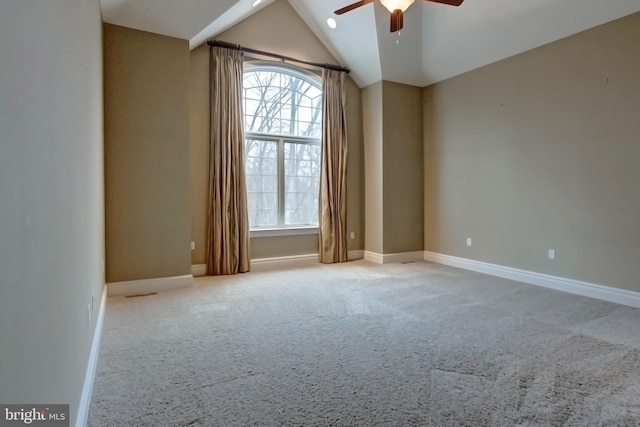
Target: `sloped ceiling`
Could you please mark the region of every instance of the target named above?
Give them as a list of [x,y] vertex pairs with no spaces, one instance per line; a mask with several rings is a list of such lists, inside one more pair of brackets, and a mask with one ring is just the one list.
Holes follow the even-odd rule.
[[[254,8],[253,0],[101,0],[103,20],[109,23],[189,40],[192,49],[274,1],[288,1],[294,9],[341,64],[349,67],[357,84],[364,87],[383,79],[422,87],[625,16],[640,11],[640,0],[466,0],[459,8],[418,0],[405,12],[404,29],[399,33],[389,33],[389,12],[377,1],[340,16],[333,15],[333,11],[356,0],[264,0]],[[338,25],[334,31],[325,24],[328,17],[334,17]]]

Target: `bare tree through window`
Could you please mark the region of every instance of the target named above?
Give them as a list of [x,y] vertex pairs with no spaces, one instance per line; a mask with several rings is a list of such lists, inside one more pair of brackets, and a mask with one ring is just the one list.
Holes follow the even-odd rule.
[[246,141],[245,152],[250,224],[252,228],[263,227],[310,226],[318,224],[318,213],[319,171],[321,158],[322,100],[318,79],[286,67],[271,66],[248,67],[245,71],[243,86]]

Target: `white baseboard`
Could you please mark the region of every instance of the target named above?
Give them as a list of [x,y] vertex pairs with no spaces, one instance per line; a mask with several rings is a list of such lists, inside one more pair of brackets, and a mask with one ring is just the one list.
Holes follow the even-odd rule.
[[107,287],[104,286],[97,316],[89,358],[79,406],[76,421],[76,427],[84,427],[87,422],[91,400],[92,392],[96,371],[104,319],[107,297]]
[[640,293],[601,285],[529,271],[468,259],[425,251],[424,260],[504,278],[529,284],[541,286],[570,293],[620,304],[640,308]]
[[[313,253],[311,254],[307,254],[288,256],[266,258],[252,259],[250,264],[259,266],[265,264],[273,265],[278,264],[282,267],[293,266],[298,265],[302,262],[307,262],[313,260],[318,260],[318,253]],[[192,275],[195,277],[204,276],[206,275],[206,264],[196,264],[191,266]],[[364,250],[353,250],[348,252],[348,260],[356,260],[364,258]]]
[[192,276],[196,277],[205,276],[206,274],[206,264],[195,264],[197,265],[192,265],[191,268]]
[[157,278],[107,283],[108,296],[129,296],[146,294],[189,287],[193,285],[193,276],[190,274],[181,276]]
[[381,254],[369,251],[364,251],[364,260],[379,264],[400,263],[405,262],[409,262],[421,260],[424,258],[423,251],[418,251],[398,253],[388,254]]
[[291,268],[314,261],[318,262],[318,253],[312,253],[310,254],[305,254],[289,256],[276,257],[253,259],[251,261],[252,268],[255,267],[259,269],[264,266],[272,267],[276,266],[280,268]]

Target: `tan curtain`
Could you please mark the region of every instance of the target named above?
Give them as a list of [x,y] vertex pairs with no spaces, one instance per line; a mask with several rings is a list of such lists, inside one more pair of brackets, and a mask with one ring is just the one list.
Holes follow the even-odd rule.
[[244,162],[244,136],[242,99],[243,53],[236,50],[218,47],[210,47],[210,158],[209,175],[207,257],[207,275],[225,275],[250,271],[249,238],[249,230]]
[[345,72],[323,69],[323,132],[319,206],[319,262],[324,263],[344,262],[348,260],[346,218],[346,203],[347,156],[348,152],[345,109],[346,95],[346,76]]

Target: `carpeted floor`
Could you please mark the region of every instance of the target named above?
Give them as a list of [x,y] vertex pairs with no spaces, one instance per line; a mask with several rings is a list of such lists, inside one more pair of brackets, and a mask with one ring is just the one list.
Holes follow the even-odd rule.
[[197,279],[194,288],[135,298],[109,298],[88,426],[611,426],[640,426],[640,310],[424,262],[380,265],[359,261],[330,266],[313,264],[285,271],[259,271],[231,277]]

